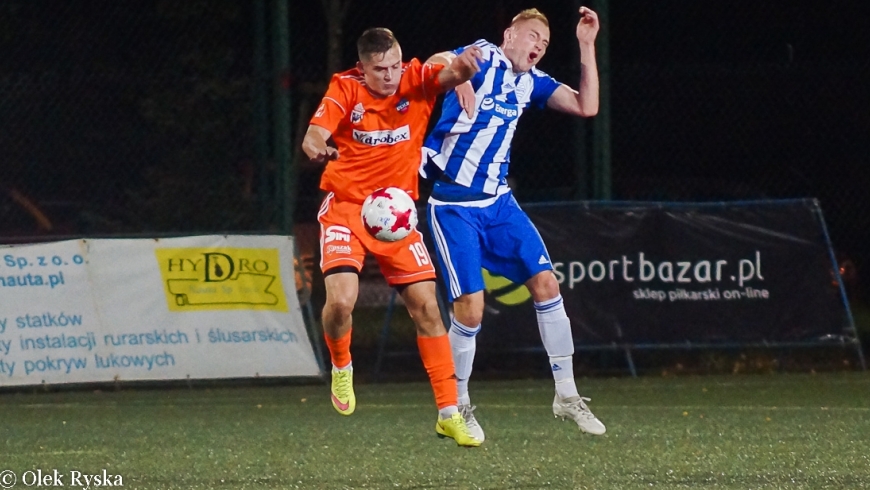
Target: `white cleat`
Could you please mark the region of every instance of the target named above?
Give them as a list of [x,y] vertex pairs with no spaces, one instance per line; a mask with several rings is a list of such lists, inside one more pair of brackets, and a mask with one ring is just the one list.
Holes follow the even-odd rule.
[[476,406],[468,405],[459,405],[458,408],[460,413],[465,421],[466,426],[470,435],[481,442],[484,442],[485,438],[484,431],[474,416],[473,412],[476,408]]
[[560,417],[563,419],[570,418],[575,421],[582,431],[595,435],[601,435],[605,433],[606,429],[603,423],[597,419],[584,403],[592,399],[578,396],[562,399],[556,394],[553,404],[553,413],[555,417]]

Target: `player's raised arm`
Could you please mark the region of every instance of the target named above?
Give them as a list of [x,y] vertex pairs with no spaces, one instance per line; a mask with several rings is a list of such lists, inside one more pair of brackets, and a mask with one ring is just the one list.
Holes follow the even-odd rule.
[[582,6],[579,10],[580,18],[576,28],[576,36],[578,40],[580,51],[581,73],[578,91],[564,84],[558,87],[547,101],[547,106],[558,111],[589,118],[598,113],[599,105],[599,83],[594,42],[600,27],[599,20],[596,13],[588,8]]
[[302,143],[302,148],[311,161],[322,163],[331,160],[336,160],[339,156],[338,150],[328,145],[327,141],[331,138],[331,133],[323,127],[311,124],[309,126]]
[[459,55],[448,52],[437,53],[428,59],[426,63],[441,64],[446,67],[438,73],[438,81],[443,90],[447,91],[471,79],[474,75],[480,71],[479,61],[483,61],[483,54],[480,48],[472,45],[463,50]]
[[448,51],[435,54],[428,59],[426,63],[439,64],[446,66],[438,73],[438,81],[444,92],[455,88],[460,105],[465,111],[469,118],[473,117],[475,106],[474,90],[469,81],[480,69],[479,61],[483,61],[483,54],[478,46],[470,46],[459,55]]

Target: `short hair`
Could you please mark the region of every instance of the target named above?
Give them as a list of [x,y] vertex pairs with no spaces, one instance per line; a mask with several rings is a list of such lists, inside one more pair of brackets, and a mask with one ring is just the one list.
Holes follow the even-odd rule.
[[358,56],[361,61],[365,58],[368,58],[375,54],[385,53],[398,43],[392,31],[386,28],[379,28],[370,28],[364,31],[357,41]]
[[541,12],[535,8],[527,9],[522,11],[513,18],[510,25],[511,27],[518,23],[523,21],[536,19],[540,21],[549,28],[549,23],[547,17]]

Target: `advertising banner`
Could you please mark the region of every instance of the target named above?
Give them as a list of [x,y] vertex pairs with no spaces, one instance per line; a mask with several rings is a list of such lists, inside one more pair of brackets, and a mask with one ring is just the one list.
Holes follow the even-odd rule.
[[[583,203],[524,207],[547,245],[577,344],[635,344],[812,341],[845,335],[848,321],[818,204],[813,199],[748,203],[688,204]],[[540,345],[532,302],[527,288],[483,271],[487,287],[485,328],[479,340],[498,343],[515,342],[520,345]]]
[[87,239],[0,248],[0,385],[15,385],[94,382],[121,380],[155,380],[290,376],[316,376],[320,373],[297,300],[292,238],[276,236],[201,236],[163,239]]

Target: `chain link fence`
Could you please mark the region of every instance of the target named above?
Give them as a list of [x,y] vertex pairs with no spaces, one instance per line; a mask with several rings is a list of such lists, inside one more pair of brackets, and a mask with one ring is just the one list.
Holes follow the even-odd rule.
[[0,111],[2,162],[2,236],[126,234],[248,230],[260,227],[252,179],[253,131],[251,111],[251,17],[243,2],[99,1],[89,0],[76,2],[4,1],[0,6],[4,26],[0,35],[0,98],[4,110]]
[[870,299],[860,283],[870,276],[870,255],[867,251],[870,176],[864,170],[870,160],[870,112],[861,109],[870,103],[868,91],[854,89],[870,84],[870,37],[859,23],[870,11],[867,5],[833,2],[813,17],[804,2],[749,4],[739,2],[687,3],[667,1],[649,5],[614,5],[613,20],[612,92],[613,192],[621,200],[733,200],[814,197],[820,200],[852,300],[865,303]]
[[[367,27],[384,26],[394,29],[407,58],[422,58],[484,37],[498,44],[511,16],[529,5],[515,0],[426,2],[341,0],[288,1],[290,72],[276,71],[275,0],[151,0],[50,2],[46,0],[1,0],[0,9],[0,236],[6,243],[41,237],[281,231],[281,166],[270,158],[275,115],[268,105],[277,90],[289,93],[296,230],[308,270],[314,273],[319,167],[306,163],[298,147],[309,118],[325,89],[329,74],[354,66],[356,37]],[[608,58],[599,62],[610,83],[610,165],[612,199],[682,201],[816,197],[820,199],[852,294],[862,303],[869,299],[859,286],[870,277],[868,165],[870,158],[870,35],[861,23],[870,7],[859,2],[834,1],[820,10],[807,2],[610,2],[599,0],[585,3],[605,14]],[[589,185],[596,134],[590,122],[538,110],[525,116],[515,139],[512,173],[520,201],[553,201],[594,196]],[[543,0],[536,4],[551,20],[552,44],[539,68],[574,86],[579,72],[574,28],[579,2]]]

